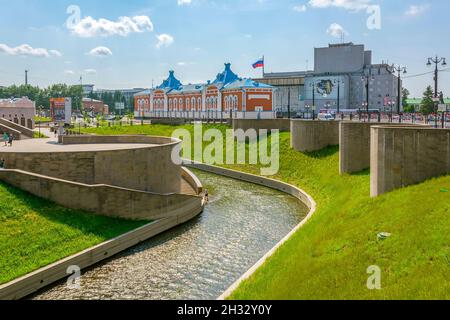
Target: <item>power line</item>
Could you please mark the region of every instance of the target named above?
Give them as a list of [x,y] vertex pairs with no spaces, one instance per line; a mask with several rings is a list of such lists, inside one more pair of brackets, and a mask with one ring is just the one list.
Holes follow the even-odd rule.
[[[405,78],[414,78],[423,76],[431,74],[435,73],[433,72],[435,71],[431,71],[429,72],[413,75],[402,77]],[[447,68],[439,70],[439,72],[446,72],[450,71],[450,68]]]

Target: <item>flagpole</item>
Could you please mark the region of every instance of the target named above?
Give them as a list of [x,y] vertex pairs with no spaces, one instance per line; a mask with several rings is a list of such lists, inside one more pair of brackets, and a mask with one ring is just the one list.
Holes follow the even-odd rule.
[[264,78],[265,72],[265,58],[263,54],[263,68],[262,72],[263,72],[262,78]]

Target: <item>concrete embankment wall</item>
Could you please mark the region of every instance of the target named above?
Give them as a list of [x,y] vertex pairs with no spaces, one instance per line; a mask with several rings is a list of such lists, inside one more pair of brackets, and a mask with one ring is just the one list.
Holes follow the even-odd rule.
[[298,120],[291,120],[291,147],[295,150],[301,152],[312,152],[321,150],[329,146],[334,146],[339,144],[339,121],[320,121]]
[[78,266],[82,270],[104,260],[108,259],[117,254],[146,240],[186,222],[198,216],[203,210],[203,206],[200,208],[196,208],[189,211],[185,211],[179,215],[159,220],[151,223],[128,233],[66,258],[22,277],[0,286],[0,300],[15,300],[23,298],[53,283],[69,276],[68,269],[71,266]]
[[262,119],[258,120],[254,119],[255,120],[247,119],[235,119],[232,121],[233,129],[236,130],[241,129],[245,131],[251,129],[255,129],[257,132],[264,129],[269,130],[273,130],[277,129],[281,131],[289,132],[291,129],[290,123],[290,119]]
[[[340,123],[339,137],[340,153],[340,174],[350,173],[349,174],[358,172],[370,168],[370,144],[371,128],[375,126],[380,126],[380,123],[356,122],[345,121]],[[419,125],[405,124],[405,125],[389,123],[383,124],[381,126],[405,127],[422,128],[425,126]]]
[[241,283],[252,276],[275,252],[306,224],[316,211],[316,204],[313,198],[304,191],[297,187],[283,182],[265,177],[255,175],[232,170],[214,166],[198,163],[192,163],[191,161],[185,160],[183,165],[215,174],[252,183],[284,192],[298,199],[309,208],[308,214],[302,222],[300,223],[287,235],[268,252],[264,256],[221,295],[218,299],[223,300],[227,298],[238,288]]
[[198,196],[175,194],[158,194],[121,188],[105,185],[88,185],[49,177],[18,170],[0,170],[0,180],[20,189],[42,198],[50,200],[67,208],[84,210],[100,215],[118,218],[137,220],[153,220],[175,216],[181,214],[185,211],[201,207],[202,198]]
[[63,143],[67,144],[130,143],[150,144],[148,147],[101,151],[95,151],[95,145],[92,151],[70,152],[57,152],[49,153],[45,152],[13,153],[0,152],[0,157],[4,158],[9,169],[17,169],[42,175],[91,185],[98,184],[103,184],[137,190],[159,193],[179,193],[181,189],[181,167],[173,163],[171,158],[173,149],[182,141],[161,137],[131,136],[68,136],[63,138]]
[[374,197],[402,187],[419,183],[431,178],[442,176],[450,173],[450,130],[446,129],[417,128],[409,127],[397,127],[375,126],[371,128],[371,196]]
[[12,134],[15,140],[20,140],[22,139],[22,135],[21,132],[14,129],[5,125],[0,123],[0,132],[1,136],[0,137],[1,141],[0,142],[3,142],[3,133],[7,133],[8,135]]
[[29,138],[33,138],[34,136],[34,132],[33,130],[5,119],[4,118],[0,118],[0,124],[15,130],[21,133],[21,135],[25,136]]

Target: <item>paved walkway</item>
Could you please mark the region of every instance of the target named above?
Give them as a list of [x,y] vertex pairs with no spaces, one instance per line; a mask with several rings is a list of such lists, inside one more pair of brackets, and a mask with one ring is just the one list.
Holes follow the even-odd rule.
[[14,141],[12,147],[4,147],[4,144],[0,144],[0,153],[32,153],[67,152],[99,151],[118,150],[136,149],[147,148],[150,146],[156,146],[149,144],[90,144],[66,145],[58,144],[57,137],[47,128],[41,128],[41,133],[50,138],[42,139],[27,139]]

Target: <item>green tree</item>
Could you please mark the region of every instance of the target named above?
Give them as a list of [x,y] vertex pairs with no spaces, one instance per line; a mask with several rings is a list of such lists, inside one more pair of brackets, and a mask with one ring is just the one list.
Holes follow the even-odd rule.
[[431,86],[428,86],[425,92],[424,92],[422,101],[421,106],[421,111],[422,113],[427,115],[435,112],[435,104],[433,100],[434,95],[433,90]]
[[402,90],[402,104],[404,108],[408,106],[408,102],[407,101],[409,97],[410,93],[408,89],[404,88]]

